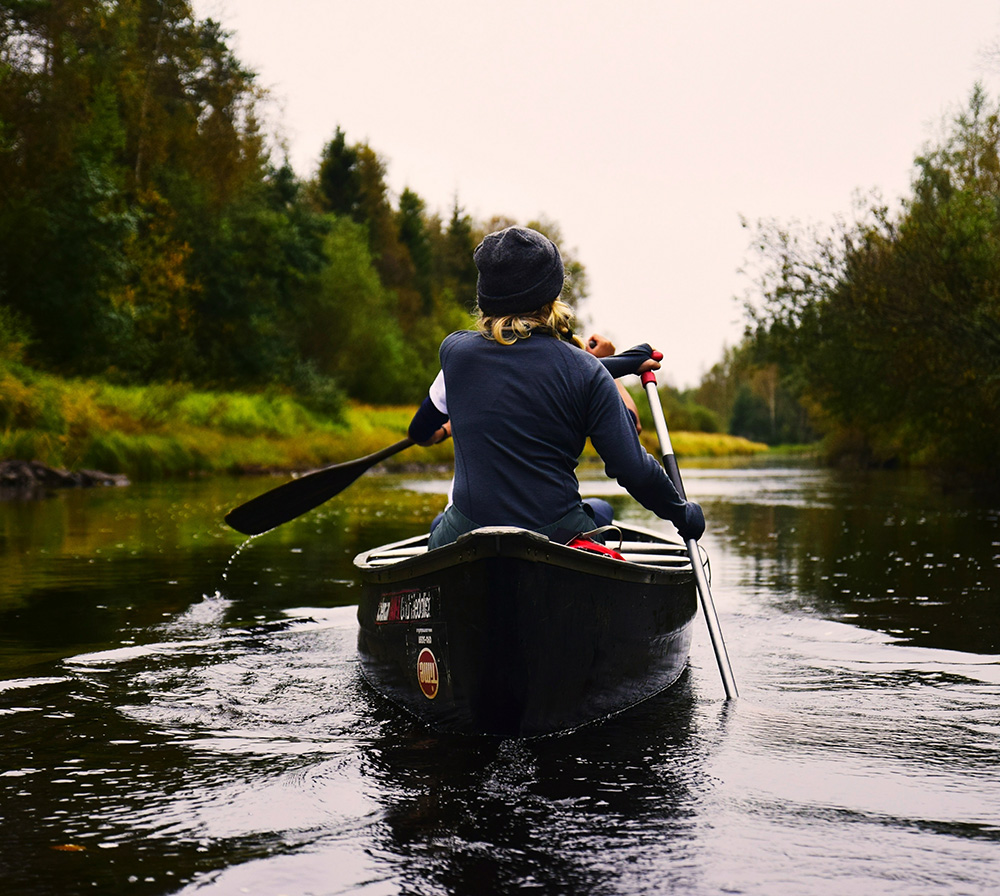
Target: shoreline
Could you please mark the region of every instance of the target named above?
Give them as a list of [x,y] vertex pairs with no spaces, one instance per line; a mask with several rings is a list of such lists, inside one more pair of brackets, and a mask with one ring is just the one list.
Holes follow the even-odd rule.
[[[127,387],[98,380],[71,380],[8,363],[0,365],[0,457],[19,464],[41,464],[53,473],[23,474],[22,482],[43,487],[81,486],[88,477],[118,485],[117,476],[134,482],[209,475],[288,476],[367,456],[404,438],[416,405],[371,405],[349,400],[323,414],[288,394],[274,390],[257,393],[201,390],[180,382]],[[766,454],[768,446],[724,434],[679,431],[671,434],[676,455],[683,458]],[[451,467],[454,449],[449,441],[430,447],[415,446],[384,463],[386,469]],[[656,433],[643,431],[641,439],[648,451],[657,456]],[[588,442],[581,463],[596,455]],[[12,475],[12,486],[21,482]]]
[[38,461],[26,461],[15,459],[2,459],[0,463],[0,497],[5,493],[19,493],[61,488],[123,487],[131,484],[130,478],[123,474],[112,474],[97,470],[83,469],[72,471],[48,466]]

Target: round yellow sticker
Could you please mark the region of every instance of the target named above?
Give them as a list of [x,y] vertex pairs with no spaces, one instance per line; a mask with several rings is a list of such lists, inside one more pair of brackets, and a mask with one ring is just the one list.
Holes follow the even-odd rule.
[[437,662],[432,650],[425,648],[420,651],[417,661],[417,680],[422,692],[428,699],[432,699],[437,695],[439,684],[439,675]]

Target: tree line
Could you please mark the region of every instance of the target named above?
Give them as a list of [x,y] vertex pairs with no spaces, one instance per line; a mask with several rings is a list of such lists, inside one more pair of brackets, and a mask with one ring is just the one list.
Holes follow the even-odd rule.
[[[70,376],[94,376],[124,384],[179,382],[215,389],[289,390],[316,410],[336,415],[345,396],[374,403],[419,401],[438,367],[437,348],[447,332],[470,325],[477,278],[471,252],[485,233],[516,222],[500,215],[476,222],[455,202],[443,217],[409,187],[394,197],[387,184],[387,163],[373,148],[335,128],[310,178],[299,178],[284,159],[277,161],[259,114],[267,95],[230,48],[230,36],[213,19],[198,20],[187,0],[4,0],[0,5],[0,358]],[[695,395],[662,389],[672,427],[720,433],[731,418],[742,435],[765,441],[791,436],[762,424],[757,399],[745,383],[733,410],[725,390],[703,388]],[[560,244],[567,270],[566,299],[578,308],[587,296],[586,268],[566,245],[555,221],[525,221]],[[728,365],[723,378],[755,381],[751,370]]]
[[916,155],[911,193],[893,210],[876,195],[858,199],[854,220],[839,222],[826,230],[763,221],[753,227],[756,297],[749,305],[749,333],[741,351],[759,371],[773,371],[776,394],[793,398],[826,440],[831,455],[867,464],[919,464],[969,472],[982,479],[997,479],[997,446],[1000,442],[1000,106],[977,84],[965,106],[947,121],[942,136]]
[[[437,348],[444,334],[469,325],[477,277],[471,253],[484,233],[515,222],[501,216],[476,222],[455,202],[443,216],[410,187],[394,196],[387,183],[387,162],[372,148],[335,129],[309,178],[297,177],[260,124],[266,95],[230,47],[230,36],[212,19],[198,20],[186,0],[5,0],[0,3],[0,361],[123,383],[179,382],[214,388],[291,391],[315,409],[335,416],[345,396],[373,402],[418,402],[438,367]],[[993,472],[1000,415],[1000,110],[978,86],[940,139],[917,155],[911,195],[892,210],[875,195],[859,201],[856,219],[823,231],[771,221],[751,225],[754,296],[747,306],[748,332],[689,393],[663,390],[672,427],[726,432],[773,444],[824,439],[831,453],[871,463],[933,463]],[[586,269],[566,247],[556,223],[524,222],[547,233],[565,250],[569,302],[579,305],[587,296]]]
[[[475,222],[456,202],[446,218],[431,210],[412,188],[392,196],[384,160],[366,143],[350,143],[339,127],[325,146],[314,177],[301,180],[285,161],[275,162],[259,117],[264,91],[229,46],[230,37],[213,19],[198,20],[186,0],[5,0],[0,6],[0,356],[67,375],[95,375],[124,382],[180,381],[215,387],[289,388],[318,407],[334,411],[344,395],[373,402],[419,400],[437,367],[437,347],[446,333],[467,325],[476,294],[472,250],[487,230],[514,222],[501,217]],[[569,299],[576,303],[586,295],[586,269],[569,253]],[[557,224],[543,220],[529,223],[559,240]]]

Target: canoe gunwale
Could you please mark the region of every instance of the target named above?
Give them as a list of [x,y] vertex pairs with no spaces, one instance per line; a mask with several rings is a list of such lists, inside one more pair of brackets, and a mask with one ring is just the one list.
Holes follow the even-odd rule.
[[[647,529],[619,524],[622,530],[661,552],[666,549],[676,557],[676,565],[637,562],[631,559],[624,561],[550,541],[545,535],[514,527],[484,527],[462,535],[456,542],[438,548],[400,557],[397,562],[387,562],[386,553],[426,545],[427,535],[422,535],[381,546],[358,554],[353,563],[364,576],[381,584],[432,573],[477,560],[502,557],[542,563],[550,566],[623,582],[652,584],[667,582],[681,583],[693,580],[694,574],[685,547]],[[381,555],[385,560],[380,562],[375,559]]]

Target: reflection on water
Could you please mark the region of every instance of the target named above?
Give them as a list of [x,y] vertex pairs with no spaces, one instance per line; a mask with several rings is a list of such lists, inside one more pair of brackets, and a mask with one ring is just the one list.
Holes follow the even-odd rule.
[[[848,476],[810,468],[686,470],[687,489],[707,509],[715,597],[742,698],[727,705],[704,626],[697,629],[690,670],[672,691],[615,719],[568,735],[525,741],[440,736],[410,721],[367,689],[356,670],[353,556],[364,547],[418,533],[441,505],[441,482],[371,476],[319,511],[247,543],[218,523],[224,511],[270,484],[221,480],[60,495],[34,504],[0,505],[0,880],[18,893],[327,893],[486,894],[535,890],[546,893],[948,894],[993,892],[1000,873],[1000,662],[997,631],[998,507],[970,496],[943,494],[905,475]],[[609,484],[594,482],[624,517],[665,528]]]
[[996,623],[1000,602],[1000,501],[979,500],[972,494],[946,494],[929,486],[919,474],[885,473],[829,474],[826,470],[775,471],[765,468],[747,473],[695,471],[691,485],[711,509],[714,530],[745,560],[750,560],[751,585],[767,591],[781,610],[797,609],[879,630],[913,643],[986,653],[1000,653],[1000,627]]

